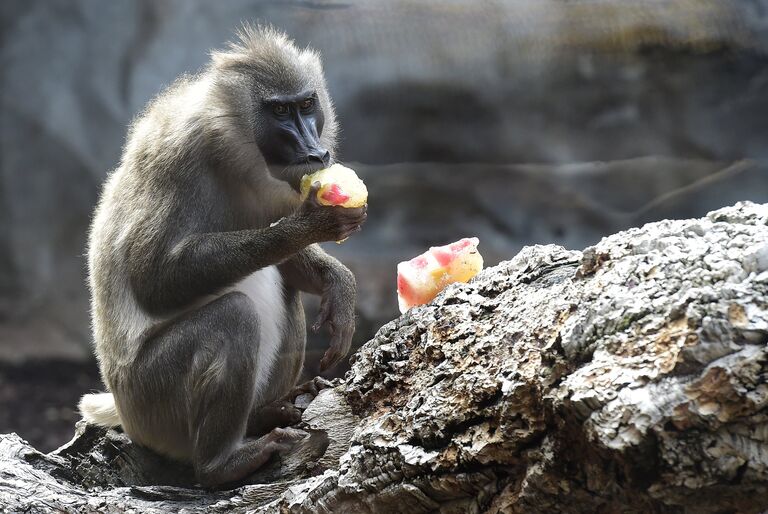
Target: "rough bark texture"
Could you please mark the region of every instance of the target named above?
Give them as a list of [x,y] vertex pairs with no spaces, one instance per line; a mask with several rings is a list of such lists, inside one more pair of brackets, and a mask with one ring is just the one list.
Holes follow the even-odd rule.
[[48,456],[35,451],[14,435],[0,436],[0,504],[10,511],[209,512],[590,512],[763,512],[768,503],[768,206],[745,203],[693,220],[659,222],[611,236],[581,253],[554,246],[528,247],[511,260],[485,271],[469,284],[451,286],[430,305],[417,308],[385,326],[358,353],[344,383],[322,392],[306,409],[301,425],[313,434],[306,444],[251,478],[252,484],[213,493],[189,486],[189,469],[168,463],[131,444],[124,435],[81,425],[73,442]]

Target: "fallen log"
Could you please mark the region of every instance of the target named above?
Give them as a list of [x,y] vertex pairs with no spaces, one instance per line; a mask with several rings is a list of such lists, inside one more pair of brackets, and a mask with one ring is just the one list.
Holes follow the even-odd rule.
[[470,283],[451,285],[431,305],[415,308],[388,324],[354,356],[351,372],[333,388],[323,390],[307,407],[299,426],[312,434],[301,446],[273,461],[238,488],[211,491],[196,487],[189,469],[132,444],[123,433],[79,424],[73,441],[48,455],[36,451],[14,434],[0,435],[0,512],[50,512],[410,512],[576,512],[764,512],[768,507],[768,205],[741,203],[694,220],[664,221],[618,233],[581,252],[554,246],[527,247],[512,259],[484,271]]

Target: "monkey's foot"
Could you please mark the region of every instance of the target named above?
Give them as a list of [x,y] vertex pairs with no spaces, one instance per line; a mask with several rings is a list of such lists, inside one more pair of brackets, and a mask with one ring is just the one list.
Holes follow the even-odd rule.
[[249,417],[247,433],[250,436],[265,434],[278,427],[283,427],[295,424],[301,420],[302,410],[298,408],[291,402],[287,400],[278,400],[270,404],[258,408],[253,411]]
[[295,386],[285,397],[294,400],[299,396],[304,394],[308,394],[312,396],[312,398],[316,397],[321,390],[334,387],[334,383],[322,377],[318,376],[302,384]]
[[264,442],[265,451],[271,452],[267,463],[256,471],[243,482],[251,484],[260,483],[273,483],[289,476],[304,476],[321,472],[325,468],[318,468],[320,459],[325,453],[329,445],[328,435],[324,431],[310,430],[306,431],[290,428],[278,428],[258,440]]
[[282,428],[278,427],[273,429],[267,434],[258,439],[264,442],[264,451],[275,453],[283,452],[291,449],[297,443],[309,437],[309,433],[302,430],[291,428]]

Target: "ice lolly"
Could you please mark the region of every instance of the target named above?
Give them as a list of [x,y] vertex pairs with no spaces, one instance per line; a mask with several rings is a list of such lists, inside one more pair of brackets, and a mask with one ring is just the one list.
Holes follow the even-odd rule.
[[300,185],[301,201],[305,200],[313,183],[320,182],[321,186],[317,194],[318,202],[323,205],[336,205],[348,208],[361,207],[367,203],[368,192],[366,187],[353,170],[338,163],[309,175],[303,175]]
[[464,238],[451,244],[439,247],[432,247],[422,254],[410,260],[399,263],[397,267],[397,290],[399,307],[402,314],[412,307],[430,302],[448,285],[455,282],[467,282],[483,269],[483,260],[477,248],[479,242],[478,238]]

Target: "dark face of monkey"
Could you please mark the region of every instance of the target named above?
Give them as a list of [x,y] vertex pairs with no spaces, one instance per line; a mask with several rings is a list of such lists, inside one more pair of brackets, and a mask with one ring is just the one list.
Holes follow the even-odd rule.
[[331,152],[323,146],[320,140],[324,123],[324,115],[316,93],[312,91],[306,91],[295,95],[283,95],[273,96],[263,99],[258,107],[261,111],[259,118],[264,122],[257,136],[257,144],[272,174],[296,187],[301,174],[318,170],[329,166],[331,162]]

